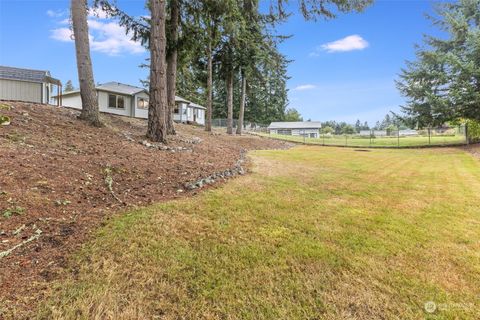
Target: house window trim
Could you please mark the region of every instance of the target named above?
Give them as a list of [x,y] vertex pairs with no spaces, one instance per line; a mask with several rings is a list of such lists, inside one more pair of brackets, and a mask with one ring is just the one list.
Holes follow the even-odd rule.
[[[148,110],[149,108],[149,101],[146,99],[141,97],[137,97],[137,105],[136,103],[137,109],[144,110]],[[140,104],[139,104],[142,99],[143,101],[144,105],[143,107],[139,107]],[[147,104],[145,108],[145,103]]]
[[[121,110],[125,110],[126,98],[125,96],[111,93],[109,93],[108,96],[108,102],[107,107],[110,109]],[[110,96],[115,96],[115,105],[114,107],[110,106]],[[123,100],[123,107],[118,107],[119,103],[118,105],[119,98],[122,98]]]

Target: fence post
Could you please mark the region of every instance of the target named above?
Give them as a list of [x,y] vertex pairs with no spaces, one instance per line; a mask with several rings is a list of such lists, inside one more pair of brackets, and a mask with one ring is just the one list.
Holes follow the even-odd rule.
[[399,148],[400,146],[400,130],[401,129],[397,128],[397,144]]
[[305,129],[303,129],[303,139],[304,145],[306,140],[305,133]]
[[468,129],[468,122],[466,122],[465,125],[465,135],[466,143],[467,145],[471,142],[469,140]]

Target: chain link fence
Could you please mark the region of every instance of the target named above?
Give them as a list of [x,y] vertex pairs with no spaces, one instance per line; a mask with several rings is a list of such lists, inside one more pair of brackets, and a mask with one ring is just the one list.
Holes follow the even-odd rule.
[[290,130],[289,134],[271,134],[267,132],[259,132],[260,135],[268,136],[274,138],[308,144],[340,146],[365,147],[412,147],[462,145],[468,143],[468,129],[466,125],[459,126],[447,126],[435,128],[429,128],[418,130],[413,129],[395,130],[361,130],[360,132],[352,134],[337,134],[327,133],[320,131],[316,137],[311,137],[310,133],[306,133],[299,129]]
[[[255,122],[244,121],[243,126],[243,131],[248,132],[260,132],[267,133],[267,129],[268,125],[264,124],[260,124]],[[226,128],[227,126],[227,119],[224,119],[219,118],[215,119],[212,119],[212,127],[221,128]],[[233,119],[233,128],[236,129],[238,125],[238,119]]]

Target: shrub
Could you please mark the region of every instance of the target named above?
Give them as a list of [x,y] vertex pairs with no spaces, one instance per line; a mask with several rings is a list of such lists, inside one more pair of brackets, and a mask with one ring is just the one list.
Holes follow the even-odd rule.
[[480,122],[478,121],[471,120],[467,120],[466,123],[468,127],[468,137],[470,142],[480,142]]

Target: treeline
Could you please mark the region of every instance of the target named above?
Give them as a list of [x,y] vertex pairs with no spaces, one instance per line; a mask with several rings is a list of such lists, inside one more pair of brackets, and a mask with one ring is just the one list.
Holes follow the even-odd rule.
[[[287,59],[278,51],[278,44],[287,37],[276,34],[276,27],[290,16],[289,8],[296,5],[305,19],[332,18],[339,12],[361,11],[373,0],[303,0],[287,5],[288,0],[269,0],[267,12],[261,12],[258,0],[150,0],[145,3],[150,13],[149,17],[135,17],[124,11],[112,0],[94,0],[90,5],[100,8],[110,16],[118,19],[120,25],[125,27],[127,34],[132,34],[132,40],[141,42],[150,52],[150,58],[146,65],[150,70],[148,85],[150,97],[147,136],[150,140],[165,142],[168,134],[176,134],[172,114],[175,107],[175,95],[179,94],[192,101],[205,105],[207,109],[205,130],[210,131],[212,116],[227,117],[227,133],[233,133],[233,117],[239,118],[237,133],[241,134],[243,119],[262,123],[284,119],[287,102]],[[77,54],[77,62],[82,103],[82,118],[94,125],[101,125],[98,115],[98,103],[95,98],[94,82],[88,40],[87,10],[89,5],[88,0],[71,0],[73,29]]]
[[350,124],[346,122],[328,121],[322,122],[322,133],[341,134],[352,134],[359,133],[363,130],[388,130],[407,129],[406,123],[403,123],[401,119],[393,115],[387,114],[382,121],[377,121],[374,126],[370,126],[367,121],[363,122],[358,119],[354,124]]
[[[462,123],[468,123],[472,135],[475,128],[480,128],[480,0],[461,0],[454,2],[447,2],[436,4],[436,16],[429,16],[435,26],[439,27],[442,32],[442,37],[425,36],[423,45],[417,45],[416,60],[407,62],[406,68],[402,70],[397,86],[401,93],[407,98],[407,102],[402,108],[402,114],[398,116],[410,126],[421,128],[440,126],[446,123],[455,124]],[[476,138],[480,139],[480,131]]]

